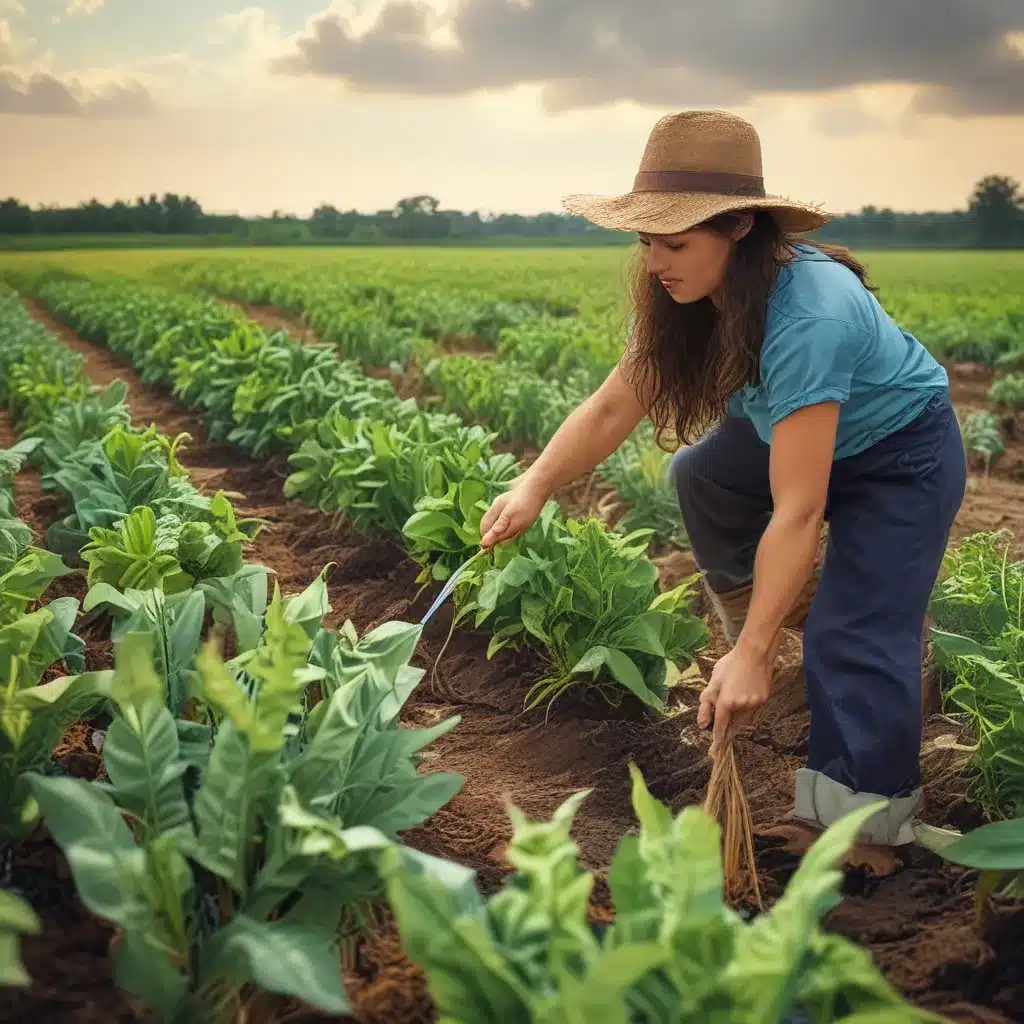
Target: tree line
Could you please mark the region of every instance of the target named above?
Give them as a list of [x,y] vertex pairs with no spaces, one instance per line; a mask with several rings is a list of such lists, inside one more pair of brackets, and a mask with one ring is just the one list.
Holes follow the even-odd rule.
[[[44,206],[33,208],[13,197],[0,201],[0,235],[17,236],[104,235],[207,236],[240,243],[283,243],[477,242],[514,240],[526,243],[604,244],[626,241],[630,236],[596,227],[582,218],[558,213],[489,215],[442,208],[437,198],[424,194],[402,198],[392,208],[367,213],[323,203],[307,219],[276,210],[267,218],[207,213],[196,198],[168,193],[105,205],[94,199],[74,207]],[[835,218],[815,233],[816,238],[862,248],[907,247],[995,248],[1024,246],[1024,194],[1019,183],[1008,176],[990,175],[976,183],[964,210],[912,213],[871,206]]]

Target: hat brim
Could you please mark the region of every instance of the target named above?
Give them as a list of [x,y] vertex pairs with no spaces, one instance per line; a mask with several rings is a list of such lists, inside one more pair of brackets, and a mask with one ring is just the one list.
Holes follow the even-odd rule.
[[567,212],[583,217],[600,226],[614,230],[654,234],[680,234],[719,214],[752,209],[765,209],[773,214],[782,230],[794,233],[812,231],[830,220],[830,216],[818,207],[777,196],[743,196],[706,193],[657,192],[631,192],[621,196],[573,195],[563,198],[562,205]]

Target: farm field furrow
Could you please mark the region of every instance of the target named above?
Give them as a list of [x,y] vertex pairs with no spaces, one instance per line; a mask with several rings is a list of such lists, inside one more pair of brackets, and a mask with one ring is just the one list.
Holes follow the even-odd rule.
[[[406,720],[414,725],[460,713],[463,722],[432,748],[431,768],[464,773],[467,786],[433,818],[404,837],[411,845],[476,867],[486,888],[496,888],[505,872],[501,857],[509,832],[501,801],[507,796],[528,813],[547,816],[570,791],[595,787],[577,816],[574,834],[587,864],[607,868],[615,840],[632,826],[627,761],[636,761],[655,795],[676,807],[699,802],[709,774],[703,744],[689,711],[654,726],[639,713],[608,710],[570,699],[557,705],[546,725],[540,712],[522,715],[522,698],[538,665],[522,655],[485,660],[485,638],[457,631],[440,664],[436,694],[422,684],[404,708]],[[902,872],[888,880],[852,879],[843,903],[828,925],[866,945],[891,980],[920,1003],[962,1021],[1009,1020],[1018,981],[1013,974],[1014,946],[989,946],[972,929],[972,887],[958,870],[941,866],[932,855],[916,850]],[[739,762],[759,830],[776,823],[791,803],[790,781],[807,736],[797,649],[790,651],[757,732],[738,746]],[[395,549],[386,546],[389,576],[380,573],[381,544],[345,535],[352,548],[340,571],[327,575],[333,604],[364,631],[380,619],[414,618],[415,567],[403,565]],[[346,980],[361,1019],[399,1024],[421,1020],[426,1003],[422,978],[408,967],[385,932],[366,941],[358,953],[359,969]],[[303,511],[301,526],[290,533],[298,577],[307,557],[305,583],[333,556],[329,546],[309,547],[329,529],[326,518],[278,497],[281,481],[270,458],[254,464],[228,448],[222,459],[233,464],[239,489],[248,481],[249,502],[238,507],[277,522],[289,506]],[[129,381],[131,393],[148,395],[138,407],[165,432],[184,429],[181,408],[157,391],[146,389],[105,351],[60,329],[62,340],[86,356],[87,371],[98,383],[117,375]],[[964,826],[972,812],[945,782],[929,789],[928,819],[932,824]],[[795,859],[760,840],[759,853],[770,896],[776,896],[796,865]],[[418,659],[429,668],[445,640],[447,615],[429,628]],[[607,894],[599,887],[595,910],[607,913]],[[949,729],[938,721],[929,727],[931,737]],[[270,551],[258,559],[278,570]],[[197,435],[194,412],[186,428]],[[361,596],[365,586],[374,587],[374,597]]]

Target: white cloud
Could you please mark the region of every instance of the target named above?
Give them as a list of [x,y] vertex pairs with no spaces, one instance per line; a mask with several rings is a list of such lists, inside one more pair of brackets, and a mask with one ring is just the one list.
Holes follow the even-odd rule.
[[66,16],[73,16],[77,14],[92,14],[99,10],[104,6],[105,0],[70,0],[66,9]]
[[264,59],[279,51],[282,43],[282,33],[280,27],[271,20],[265,9],[255,6],[250,6],[240,10],[223,14],[215,20],[210,42],[218,46],[232,41],[239,36],[243,36],[246,42],[246,49],[249,54]]

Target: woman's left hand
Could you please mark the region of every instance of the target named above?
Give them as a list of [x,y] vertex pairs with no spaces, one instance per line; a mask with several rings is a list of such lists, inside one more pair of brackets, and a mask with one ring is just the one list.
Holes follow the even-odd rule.
[[714,759],[739,730],[750,724],[757,709],[764,704],[770,693],[772,677],[772,659],[738,645],[718,661],[713,670],[710,681],[701,694],[698,715],[698,724],[705,729],[713,722],[714,732],[710,755]]

